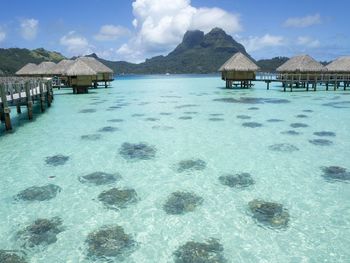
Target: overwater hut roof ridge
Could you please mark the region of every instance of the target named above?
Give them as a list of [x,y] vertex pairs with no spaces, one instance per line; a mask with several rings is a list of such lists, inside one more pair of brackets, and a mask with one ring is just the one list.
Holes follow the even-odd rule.
[[345,72],[349,73],[350,71],[350,56],[341,56],[327,65],[326,68],[331,72]]
[[28,63],[20,69],[14,74],[19,75],[30,75],[34,74],[35,71],[36,73],[37,67],[39,65],[37,65],[33,63]]
[[277,68],[277,72],[320,72],[327,71],[327,68],[310,56],[306,54],[301,54],[303,55],[298,55],[291,58],[279,67]]
[[235,54],[224,63],[219,69],[219,71],[256,71],[260,69],[254,62],[242,53],[238,52]]
[[71,76],[93,76],[99,74],[84,62],[80,60],[75,60],[74,63],[69,66],[64,73],[64,75]]
[[108,67],[96,59],[92,57],[80,57],[75,60],[80,61],[81,61],[88,65],[91,68],[98,73],[113,73],[113,70]]

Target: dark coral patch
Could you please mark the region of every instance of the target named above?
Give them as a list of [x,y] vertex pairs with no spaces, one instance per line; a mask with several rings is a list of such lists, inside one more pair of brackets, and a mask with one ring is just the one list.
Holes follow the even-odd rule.
[[51,157],[46,157],[45,161],[46,163],[47,164],[51,166],[60,166],[65,164],[69,159],[69,157],[67,156],[62,155],[58,154],[60,155],[49,156]]
[[151,128],[155,130],[160,130],[164,131],[171,130],[175,129],[175,128],[171,126],[166,126],[156,125]]
[[206,162],[200,159],[190,159],[188,160],[183,160],[178,163],[176,168],[177,172],[191,171],[196,170],[204,170],[206,167]]
[[163,206],[163,208],[167,214],[176,215],[181,215],[195,210],[197,206],[201,205],[203,202],[203,198],[193,193],[187,192],[182,192],[178,191],[171,194]]
[[322,105],[325,106],[326,106],[339,109],[340,108],[350,108],[350,101],[342,101],[338,102],[332,102],[324,104]]
[[245,115],[237,115],[236,117],[239,119],[248,120],[246,119],[251,119],[251,116]]
[[173,114],[174,113],[168,112],[161,112],[160,115],[167,116],[169,116]]
[[57,242],[57,235],[64,230],[62,223],[62,219],[58,217],[54,217],[50,219],[38,219],[21,231],[17,232],[17,236],[21,242],[23,247],[29,247],[29,248],[40,245],[48,245]]
[[120,226],[116,225],[108,225],[100,227],[101,228],[88,234],[86,241],[87,245],[88,256],[94,258],[103,258],[105,259],[111,257],[121,257],[121,259],[127,256],[135,250],[137,246],[137,242],[133,239],[131,235],[125,233],[124,229]]
[[313,110],[305,109],[306,110],[302,110],[302,112],[311,113],[313,112]]
[[119,130],[117,127],[107,126],[105,127],[104,127],[98,130],[100,132],[114,132]]
[[185,104],[183,105],[175,106],[175,108],[179,109],[192,107],[196,107],[199,105],[195,104]]
[[108,121],[108,122],[119,123],[123,122],[125,120],[121,119],[111,119],[109,120]]
[[83,135],[82,134],[81,139],[85,140],[96,141],[101,139],[101,135],[99,134],[89,134],[87,135]]
[[[24,255],[19,255],[19,252],[21,251],[9,250],[0,250],[0,262],[3,263],[25,263],[27,262],[25,259]],[[20,254],[25,254],[23,253],[22,253]]]
[[227,261],[223,254],[224,249],[222,245],[215,239],[211,239],[204,243],[190,241],[185,244],[181,246],[173,253],[174,257],[174,262],[177,263],[226,263]]
[[218,178],[221,184],[234,188],[236,187],[239,188],[244,188],[253,185],[255,182],[250,173],[240,173],[238,174],[229,174],[221,176]]
[[318,132],[314,132],[313,134],[320,137],[335,137],[336,135],[336,133],[328,131],[322,131]]
[[308,118],[308,116],[304,114],[300,114],[295,116],[298,118]]
[[195,111],[186,111],[188,112],[184,112],[184,114],[190,115],[194,115],[199,113]]
[[327,180],[331,182],[336,181],[350,181],[350,172],[345,168],[337,166],[330,166],[326,167],[321,167],[321,168],[323,172],[322,176]]
[[299,135],[302,133],[292,130],[288,130],[286,131],[282,131],[281,134],[291,135],[294,136]]
[[82,109],[84,110],[80,110],[79,113],[93,113],[97,111],[96,109]]
[[254,122],[246,122],[242,123],[242,125],[243,127],[256,128],[264,126],[260,123]]
[[141,114],[135,113],[137,114],[133,114],[130,116],[135,117],[141,117],[145,116],[145,114]]
[[121,176],[118,174],[112,174],[101,172],[94,172],[87,175],[79,177],[79,181],[83,183],[85,183],[97,185],[101,185],[110,184],[115,182],[120,179],[121,179]]
[[128,143],[123,143],[120,149],[119,148],[119,153],[124,159],[131,160],[148,160],[154,158],[156,153],[156,148],[145,143],[139,142],[141,143],[136,144]]
[[130,204],[136,203],[138,200],[137,194],[135,190],[133,189],[124,189],[112,188],[112,189],[104,191],[103,192],[99,194],[98,199],[100,201],[108,208],[117,210],[120,209],[125,208]]
[[313,139],[308,141],[310,142],[310,143],[314,145],[321,146],[328,146],[333,145],[333,142],[329,140],[325,139]]
[[242,97],[238,99],[233,98],[229,97],[231,98],[222,98],[214,99],[214,101],[219,101],[229,103],[233,103],[252,104],[262,104],[266,103],[275,104],[281,104],[290,103],[290,101],[286,99],[267,98],[263,98],[247,97]]
[[18,193],[15,197],[15,199],[19,200],[32,201],[43,201],[53,199],[62,190],[59,186],[52,184],[47,184],[49,185],[41,186],[33,186],[26,189]]
[[281,143],[279,144],[270,145],[269,147],[269,150],[279,152],[284,152],[288,153],[292,152],[299,151],[299,147],[298,149],[296,146],[286,143]]
[[190,120],[193,118],[190,116],[182,116],[178,118],[181,120]]
[[216,122],[220,121],[224,121],[226,119],[223,118],[214,117],[210,118],[207,120]]
[[150,118],[146,118],[145,121],[151,121],[152,122],[159,121],[159,118],[149,117]]
[[259,110],[259,108],[257,107],[252,107],[248,108],[248,110]]
[[267,122],[274,123],[282,122],[285,120],[277,119],[268,119]]
[[271,202],[267,202],[262,200],[255,199],[248,203],[249,208],[253,218],[259,223],[265,226],[272,228],[284,228],[288,226],[289,218],[290,217],[288,211],[284,208],[282,204],[275,203]]
[[308,127],[308,125],[304,123],[293,123],[289,125],[293,128],[304,128]]

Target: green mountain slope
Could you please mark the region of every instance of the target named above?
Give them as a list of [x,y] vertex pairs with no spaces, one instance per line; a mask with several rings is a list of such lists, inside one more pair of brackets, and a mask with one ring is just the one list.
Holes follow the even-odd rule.
[[58,62],[66,57],[57,52],[48,51],[42,48],[39,48],[34,50],[15,48],[4,49],[0,48],[0,70],[7,74],[13,74],[19,69],[28,63],[34,63],[38,64],[44,61],[49,61]]

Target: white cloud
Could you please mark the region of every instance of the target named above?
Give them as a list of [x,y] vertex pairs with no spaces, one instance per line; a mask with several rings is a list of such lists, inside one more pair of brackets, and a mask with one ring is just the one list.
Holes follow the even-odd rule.
[[311,48],[315,48],[320,46],[320,41],[316,39],[310,38],[312,37],[303,36],[299,36],[296,43],[299,45],[304,46]]
[[0,42],[4,41],[6,37],[6,33],[0,26]]
[[38,30],[39,22],[38,20],[34,19],[25,19],[21,21],[20,25],[21,31],[21,35],[24,39],[28,40],[32,40],[36,38]]
[[235,33],[242,29],[239,15],[231,13],[219,8],[196,8],[192,6],[190,0],[136,0],[132,3],[133,9],[134,19],[132,23],[136,30],[136,34],[130,41],[119,48],[118,54],[132,54],[134,58],[136,54],[140,54],[139,60],[143,59],[142,55],[152,55],[164,52],[169,51],[181,42],[184,33],[188,30],[198,29],[207,32],[216,27],[220,27],[228,33]]
[[284,26],[289,27],[295,27],[302,28],[307,27],[318,24],[321,24],[321,18],[320,14],[316,14],[314,15],[310,15],[303,17],[299,17],[289,18],[285,21]]
[[98,34],[94,36],[95,39],[99,41],[112,41],[117,39],[123,36],[130,34],[130,31],[126,28],[121,26],[109,25],[103,25],[100,29]]
[[266,48],[271,47],[281,46],[285,44],[285,40],[284,37],[280,36],[275,36],[268,34],[263,35],[265,36],[260,37],[252,36],[248,38],[244,39],[239,39],[240,41],[245,47],[248,52],[253,52],[262,49]]
[[87,39],[83,36],[77,35],[75,31],[71,31],[66,35],[60,38],[60,44],[66,47],[68,51],[68,52],[74,55],[85,55],[91,53],[92,53],[92,47],[89,43]]

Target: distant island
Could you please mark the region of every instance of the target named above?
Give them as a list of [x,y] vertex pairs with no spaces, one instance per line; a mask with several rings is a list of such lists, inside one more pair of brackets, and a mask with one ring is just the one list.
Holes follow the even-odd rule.
[[[216,73],[220,66],[235,53],[240,52],[254,60],[262,71],[273,72],[281,65],[288,60],[288,57],[277,57],[270,59],[265,59],[256,61],[248,54],[244,46],[236,41],[222,29],[215,28],[205,35],[202,31],[196,30],[186,32],[181,43],[171,52],[165,56],[157,56],[146,60],[145,62],[137,64],[124,61],[111,61],[99,58],[95,53],[88,55],[97,59],[112,69],[117,74],[193,74],[197,73],[201,74],[212,73]],[[44,61],[51,61],[56,63],[63,59],[68,59],[58,52],[48,51],[43,48],[34,49],[34,50],[15,48],[0,49],[0,74],[4,74],[9,75],[13,74],[27,63],[40,63]]]

